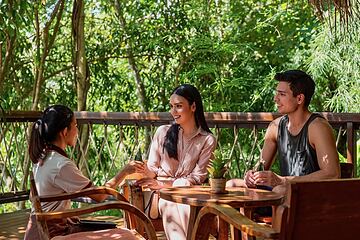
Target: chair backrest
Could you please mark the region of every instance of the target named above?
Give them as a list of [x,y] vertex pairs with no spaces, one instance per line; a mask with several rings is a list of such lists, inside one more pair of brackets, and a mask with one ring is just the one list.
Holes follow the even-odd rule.
[[[36,186],[33,173],[31,170],[29,175],[30,177],[30,199],[32,203],[32,205],[36,213],[40,213],[43,212],[41,207],[41,203]],[[36,221],[38,232],[39,230],[39,235],[40,239],[45,240],[49,239],[49,234],[47,225],[46,221]]]
[[355,239],[358,234],[358,229],[360,222],[360,179],[339,179],[333,180],[314,182],[291,183],[291,189],[290,208],[285,231],[286,239],[297,240],[325,239],[329,240],[336,239]]

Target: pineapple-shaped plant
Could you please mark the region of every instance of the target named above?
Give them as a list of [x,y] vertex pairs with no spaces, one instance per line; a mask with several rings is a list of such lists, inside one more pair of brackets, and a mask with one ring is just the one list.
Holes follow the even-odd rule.
[[214,152],[214,158],[210,160],[209,166],[208,169],[209,177],[213,179],[225,178],[225,175],[228,169],[227,167],[227,163],[228,163],[230,159],[225,157],[223,153],[218,149],[217,148]]

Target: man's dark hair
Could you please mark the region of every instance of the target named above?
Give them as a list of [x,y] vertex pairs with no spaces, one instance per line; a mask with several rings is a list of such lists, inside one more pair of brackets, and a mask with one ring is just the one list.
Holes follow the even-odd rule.
[[304,104],[307,108],[309,106],[310,102],[315,90],[315,83],[311,76],[304,72],[300,70],[289,70],[284,72],[276,73],[275,77],[275,80],[280,81],[288,82],[291,90],[292,90],[293,94],[294,97],[300,94],[304,94],[305,98],[305,100]]

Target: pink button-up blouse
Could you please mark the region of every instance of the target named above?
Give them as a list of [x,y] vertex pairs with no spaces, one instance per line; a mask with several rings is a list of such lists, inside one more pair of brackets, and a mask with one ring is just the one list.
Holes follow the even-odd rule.
[[147,164],[149,170],[155,173],[158,179],[165,179],[174,181],[176,179],[183,178],[187,180],[192,184],[200,184],[207,178],[207,169],[210,158],[212,158],[214,150],[216,146],[216,138],[210,133],[205,131],[200,127],[194,135],[189,139],[185,139],[183,136],[183,131],[181,127],[179,131],[177,149],[178,155],[178,159],[171,158],[163,147],[164,140],[167,132],[171,125],[163,125],[158,128],[153,138],[150,151],[149,158]]

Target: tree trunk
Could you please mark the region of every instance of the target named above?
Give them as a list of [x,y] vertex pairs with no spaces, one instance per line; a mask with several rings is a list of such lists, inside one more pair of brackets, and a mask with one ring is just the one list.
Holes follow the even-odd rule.
[[[0,42],[0,94],[2,93],[5,79],[6,75],[7,75],[10,63],[12,61],[14,52],[17,34],[17,29],[10,26],[11,27],[3,29],[5,36],[5,45],[3,45],[3,42]],[[11,19],[10,22],[13,22],[13,16],[14,18],[13,11],[14,11],[13,4],[14,4],[11,0],[7,5],[6,11],[6,16],[10,16]],[[4,58],[2,53],[2,51],[4,47],[5,49],[5,53]]]
[[[146,112],[148,111],[146,94],[145,91],[144,85],[141,78],[139,69],[138,68],[134,57],[132,43],[131,39],[127,39],[126,41],[125,39],[126,47],[126,51],[129,64],[130,68],[132,69],[137,89],[137,93],[140,107],[142,112]],[[116,11],[118,15],[121,27],[123,28],[124,32],[126,32],[126,22],[123,13],[122,5],[121,0],[115,0],[115,5]]]
[[[144,85],[141,77],[140,72],[137,66],[133,51],[132,42],[130,38],[129,37],[126,41],[125,39],[126,47],[126,51],[129,65],[133,72],[135,82],[137,89],[138,101],[142,112],[147,112],[148,110],[148,103],[147,99]],[[122,4],[121,0],[115,0],[115,8],[119,18],[120,24],[124,31],[125,32],[127,31],[126,26],[126,21],[124,17]],[[148,149],[151,142],[150,132],[150,128],[149,127],[145,127],[145,149]]]
[[[32,110],[38,110],[38,105],[40,97],[41,89],[44,82],[44,73],[45,63],[48,56],[56,38],[60,26],[60,22],[64,8],[65,4],[65,0],[59,0],[55,6],[51,14],[49,20],[46,22],[41,34],[39,18],[39,6],[41,5],[40,1],[34,4],[35,16],[36,40],[36,47],[35,72],[35,81],[33,91],[33,95]],[[56,19],[52,32],[50,31],[51,23]]]
[[84,10],[84,0],[74,0],[73,10],[72,17],[73,39],[74,43],[74,75],[77,91],[77,110],[82,111],[86,110],[86,106],[87,96],[90,85],[90,79],[89,72],[85,50],[84,22],[85,17]]
[[[89,90],[90,84],[90,75],[85,50],[85,45],[84,22],[85,18],[84,7],[84,0],[74,0],[73,6],[72,19],[72,30],[74,46],[73,49],[74,81],[76,85],[77,95],[77,110],[82,111],[86,110],[87,95]],[[78,150],[78,165],[84,174],[84,175],[88,176],[86,169],[87,159],[88,159],[87,152],[86,148],[88,144],[89,134],[89,129],[88,125],[81,125],[79,133],[80,142],[79,147],[84,151]]]
[[16,36],[16,30],[15,28],[13,35],[10,35],[6,30],[6,41],[5,52],[5,56],[4,60],[1,53],[2,51],[3,45],[4,44],[0,43],[0,94],[3,90],[3,88],[5,77],[7,74],[9,68],[9,64],[10,62],[13,58],[13,53],[15,48]]

